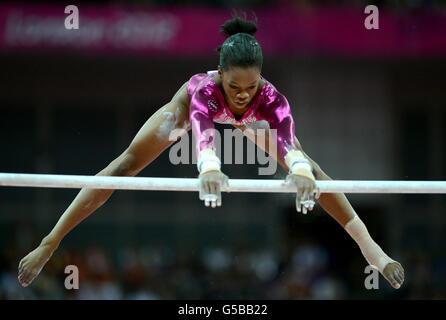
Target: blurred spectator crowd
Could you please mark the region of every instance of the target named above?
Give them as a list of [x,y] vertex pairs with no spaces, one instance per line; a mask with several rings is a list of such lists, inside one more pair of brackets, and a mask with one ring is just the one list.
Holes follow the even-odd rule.
[[[296,249],[289,262],[285,264],[276,253],[268,249],[251,251],[220,248],[207,248],[198,254],[191,251],[175,252],[167,247],[123,247],[116,250],[114,255],[108,250],[99,246],[91,246],[82,251],[60,249],[53,256],[31,286],[23,288],[18,284],[16,262],[20,260],[13,248],[4,249],[2,257],[4,267],[0,271],[0,299],[134,299],[256,299],[341,299],[346,297],[345,285],[337,275],[330,274],[328,267],[328,255],[321,246],[309,244]],[[67,290],[64,286],[65,279],[68,275],[64,271],[66,265],[76,265],[79,270],[79,290]]]
[[[198,299],[266,299],[270,300],[283,299],[382,299],[446,299],[446,284],[444,273],[446,262],[444,258],[433,259],[423,252],[408,252],[402,262],[406,267],[406,282],[401,290],[392,290],[380,276],[380,289],[369,293],[364,287],[364,275],[356,269],[365,265],[358,248],[359,266],[353,266],[356,260],[351,262],[352,267],[341,272],[335,267],[332,255],[323,246],[311,241],[304,241],[292,249],[287,256],[281,256],[271,249],[240,249],[217,247],[208,247],[200,252],[184,249],[176,251],[168,247],[145,246],[125,247],[107,249],[100,246],[90,245],[81,250],[74,250],[61,247],[54,254],[41,273],[29,287],[22,288],[17,279],[17,266],[19,261],[29,250],[22,250],[15,246],[3,246],[0,263],[0,299],[59,299],[102,300],[127,299],[131,300]],[[64,272],[66,265],[76,265],[79,271],[79,289],[67,290],[64,285],[65,279],[68,275]],[[346,275],[355,273],[356,277]],[[444,279],[437,282],[433,279]]]

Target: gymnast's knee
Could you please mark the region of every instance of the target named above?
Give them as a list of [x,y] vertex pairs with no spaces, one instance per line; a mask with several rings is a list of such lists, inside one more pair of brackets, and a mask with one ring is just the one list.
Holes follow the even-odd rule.
[[101,171],[98,175],[109,176],[134,176],[141,170],[137,165],[137,159],[136,155],[131,152],[127,150],[117,158],[110,163],[105,169]]

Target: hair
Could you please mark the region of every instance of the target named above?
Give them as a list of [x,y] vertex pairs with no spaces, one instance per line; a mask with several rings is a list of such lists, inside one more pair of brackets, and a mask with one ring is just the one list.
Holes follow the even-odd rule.
[[233,17],[231,20],[227,20],[221,27],[220,32],[226,36],[226,39],[222,45],[217,48],[217,50],[220,54],[220,66],[223,71],[227,70],[230,67],[248,67],[255,66],[262,70],[263,59],[262,50],[254,35],[257,31],[257,18],[254,13],[255,20],[254,22],[246,20],[246,13],[243,13],[243,18],[238,15],[236,11],[233,11]]

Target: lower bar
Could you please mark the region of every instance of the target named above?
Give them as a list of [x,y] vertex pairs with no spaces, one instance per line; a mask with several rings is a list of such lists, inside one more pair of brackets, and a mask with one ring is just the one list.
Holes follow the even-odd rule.
[[[131,177],[68,175],[34,174],[0,173],[0,186],[31,187],[68,188],[84,188],[105,189],[138,190],[167,191],[199,191],[199,180],[196,178],[165,178]],[[319,188],[321,193],[392,193],[405,194],[414,193],[419,194],[446,193],[446,181],[381,181],[377,180],[365,181],[353,181],[331,180],[329,181],[317,181],[316,184]],[[232,192],[252,192],[291,193],[297,191],[291,186],[283,186],[284,180],[244,179],[229,179],[229,190]]]

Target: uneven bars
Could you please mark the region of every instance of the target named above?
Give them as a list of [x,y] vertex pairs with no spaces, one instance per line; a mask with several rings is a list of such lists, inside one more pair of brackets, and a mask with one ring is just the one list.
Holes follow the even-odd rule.
[[[199,180],[195,178],[171,178],[137,177],[96,176],[74,175],[34,174],[10,173],[0,173],[0,186],[62,188],[84,188],[130,190],[175,191],[199,191]],[[446,181],[394,181],[372,180],[367,181],[355,180],[335,180],[323,181],[319,180],[315,182],[321,193],[371,193],[426,194],[437,193],[446,194]],[[297,191],[291,186],[282,186],[284,180],[240,179],[229,179],[229,188],[230,192],[253,192],[292,193]]]

